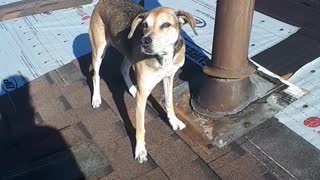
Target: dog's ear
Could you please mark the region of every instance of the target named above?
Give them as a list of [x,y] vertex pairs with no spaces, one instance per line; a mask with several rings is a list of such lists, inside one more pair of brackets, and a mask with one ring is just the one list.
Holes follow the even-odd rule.
[[190,25],[194,33],[197,35],[197,33],[195,29],[196,24],[196,20],[195,20],[194,16],[187,12],[179,10],[179,11],[176,12],[176,15],[178,18],[180,26],[182,26],[186,24],[187,22]]
[[128,39],[131,39],[137,27],[142,21],[145,17],[146,16],[146,12],[141,12],[143,13],[138,14],[133,21],[131,25],[131,29],[128,35]]

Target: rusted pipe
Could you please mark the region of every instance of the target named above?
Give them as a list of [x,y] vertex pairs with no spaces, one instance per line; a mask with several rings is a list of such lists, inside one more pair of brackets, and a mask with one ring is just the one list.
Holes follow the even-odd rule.
[[255,0],[218,0],[217,5],[215,27],[215,33],[213,47],[213,63],[209,64],[204,67],[204,72],[209,75],[214,77],[227,78],[244,78],[249,76],[253,73],[254,69],[248,66],[248,51],[252,21]]
[[249,77],[256,70],[248,64],[248,53],[250,36],[255,0],[217,0],[217,6],[215,28],[212,56],[213,60],[204,67],[203,70],[205,74],[203,78],[202,86],[199,89],[198,93],[193,98],[191,102],[194,110],[204,115],[213,116],[220,116],[232,114],[240,111],[248,105],[253,98],[255,93],[255,87]]

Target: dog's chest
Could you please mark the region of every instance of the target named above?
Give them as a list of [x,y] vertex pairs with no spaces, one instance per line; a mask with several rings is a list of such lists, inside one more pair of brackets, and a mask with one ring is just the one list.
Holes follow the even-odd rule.
[[168,65],[164,67],[157,70],[156,74],[158,74],[158,77],[162,79],[162,78],[166,77],[173,76],[180,67],[181,66],[179,66],[175,64],[171,64],[169,65]]
[[180,68],[180,65],[176,64],[175,63],[175,59],[173,58],[173,54],[167,54],[169,55],[165,55],[160,58],[157,59],[157,61],[155,61],[153,65],[157,75],[160,77],[158,78],[162,78],[174,75],[176,71]]

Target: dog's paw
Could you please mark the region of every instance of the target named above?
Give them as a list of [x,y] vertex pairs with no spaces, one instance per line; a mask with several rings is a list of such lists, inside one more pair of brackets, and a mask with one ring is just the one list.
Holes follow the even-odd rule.
[[147,150],[145,149],[145,145],[136,145],[135,152],[135,161],[136,159],[139,163],[143,163],[147,161]]
[[135,98],[137,93],[137,89],[134,85],[129,88],[129,93]]
[[172,127],[172,128],[174,131],[177,130],[183,130],[186,126],[184,123],[175,116],[171,116],[173,117],[169,117],[169,122]]
[[101,103],[101,96],[99,95],[93,95],[92,100],[92,106],[93,108],[97,108],[100,107]]

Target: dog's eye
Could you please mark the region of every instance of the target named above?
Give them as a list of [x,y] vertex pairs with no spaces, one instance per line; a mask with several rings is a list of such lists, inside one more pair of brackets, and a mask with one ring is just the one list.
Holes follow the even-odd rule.
[[162,28],[167,28],[171,26],[171,24],[167,22],[166,22],[162,24],[161,27]]
[[148,28],[148,26],[147,22],[144,22],[143,24],[143,28]]

